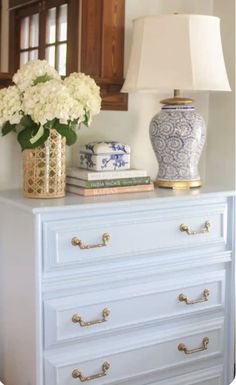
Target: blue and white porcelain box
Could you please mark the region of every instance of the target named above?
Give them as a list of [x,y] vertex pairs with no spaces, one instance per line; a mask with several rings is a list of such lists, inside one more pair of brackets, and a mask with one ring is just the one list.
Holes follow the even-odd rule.
[[85,169],[99,171],[106,171],[125,170],[130,168],[130,146],[126,145],[119,142],[111,141],[105,142],[95,142],[89,143],[80,147],[80,167]]

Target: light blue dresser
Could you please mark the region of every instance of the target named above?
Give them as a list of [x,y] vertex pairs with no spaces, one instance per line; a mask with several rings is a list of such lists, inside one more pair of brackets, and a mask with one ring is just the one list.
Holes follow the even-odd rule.
[[206,188],[200,190],[182,191],[157,190],[153,193],[133,194],[87,198],[72,196],[56,200],[25,200],[19,191],[7,191],[0,194],[0,360],[0,379],[6,385],[75,385],[83,382],[100,385],[229,385],[233,379],[234,323],[234,193]]

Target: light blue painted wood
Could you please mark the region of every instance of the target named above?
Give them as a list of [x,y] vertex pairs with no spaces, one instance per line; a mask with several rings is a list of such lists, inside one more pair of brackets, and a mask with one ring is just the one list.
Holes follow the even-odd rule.
[[[157,189],[154,193],[92,198],[71,196],[56,200],[25,200],[18,190],[0,193],[0,217],[2,221],[0,229],[0,256],[2,283],[0,299],[0,320],[6,335],[0,333],[0,379],[7,385],[72,385],[81,382],[72,378],[71,372],[77,368],[86,376],[100,373],[103,361],[109,361],[111,366],[106,376],[93,381],[98,385],[229,385],[233,378],[234,292],[234,254],[235,250],[234,219],[234,193],[207,188],[198,191],[175,192]],[[99,243],[104,232],[110,233],[111,238],[107,246],[92,250],[81,250],[71,244],[72,236],[79,236],[85,244]],[[86,322],[99,319],[105,306],[111,311],[107,321],[93,326],[82,327],[72,322],[72,316],[78,312]],[[180,224],[185,223],[195,230],[201,229],[207,219],[213,223],[210,233],[191,236],[179,231]],[[200,347],[203,337],[209,337],[208,350],[188,355],[178,350],[179,343],[184,343],[191,349]],[[205,288],[210,290],[209,300],[192,306],[179,301],[179,294],[184,293],[191,299],[201,299]],[[13,353],[19,350],[19,340],[24,348],[25,356]],[[11,283],[18,282],[20,274],[20,288]],[[19,324],[14,321],[19,318]]]

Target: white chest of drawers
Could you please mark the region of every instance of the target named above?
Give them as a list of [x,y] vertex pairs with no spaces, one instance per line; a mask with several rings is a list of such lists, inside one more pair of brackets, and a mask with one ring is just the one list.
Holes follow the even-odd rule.
[[74,196],[52,201],[24,200],[20,192],[12,191],[0,194],[0,370],[0,379],[6,385],[71,385],[89,382],[100,385],[229,385],[233,378],[234,294],[234,194],[230,192],[216,192],[206,188],[200,191],[177,192],[158,190],[153,193],[118,196],[114,197],[85,198]]

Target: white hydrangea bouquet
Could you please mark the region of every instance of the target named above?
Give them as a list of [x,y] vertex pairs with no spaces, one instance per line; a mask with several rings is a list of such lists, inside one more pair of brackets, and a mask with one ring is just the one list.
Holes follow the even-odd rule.
[[93,116],[99,113],[101,108],[101,104],[100,89],[92,78],[82,73],[73,73],[62,80],[56,70],[52,67],[44,60],[29,61],[19,69],[13,77],[13,82],[15,85],[0,90],[0,126],[3,136],[13,131],[17,133],[17,138],[21,146],[22,150],[37,148],[44,145],[50,134],[50,129],[55,129],[62,136],[66,138],[66,144],[71,145],[75,143],[77,138],[76,129],[80,123],[84,123],[87,127],[91,124]]

